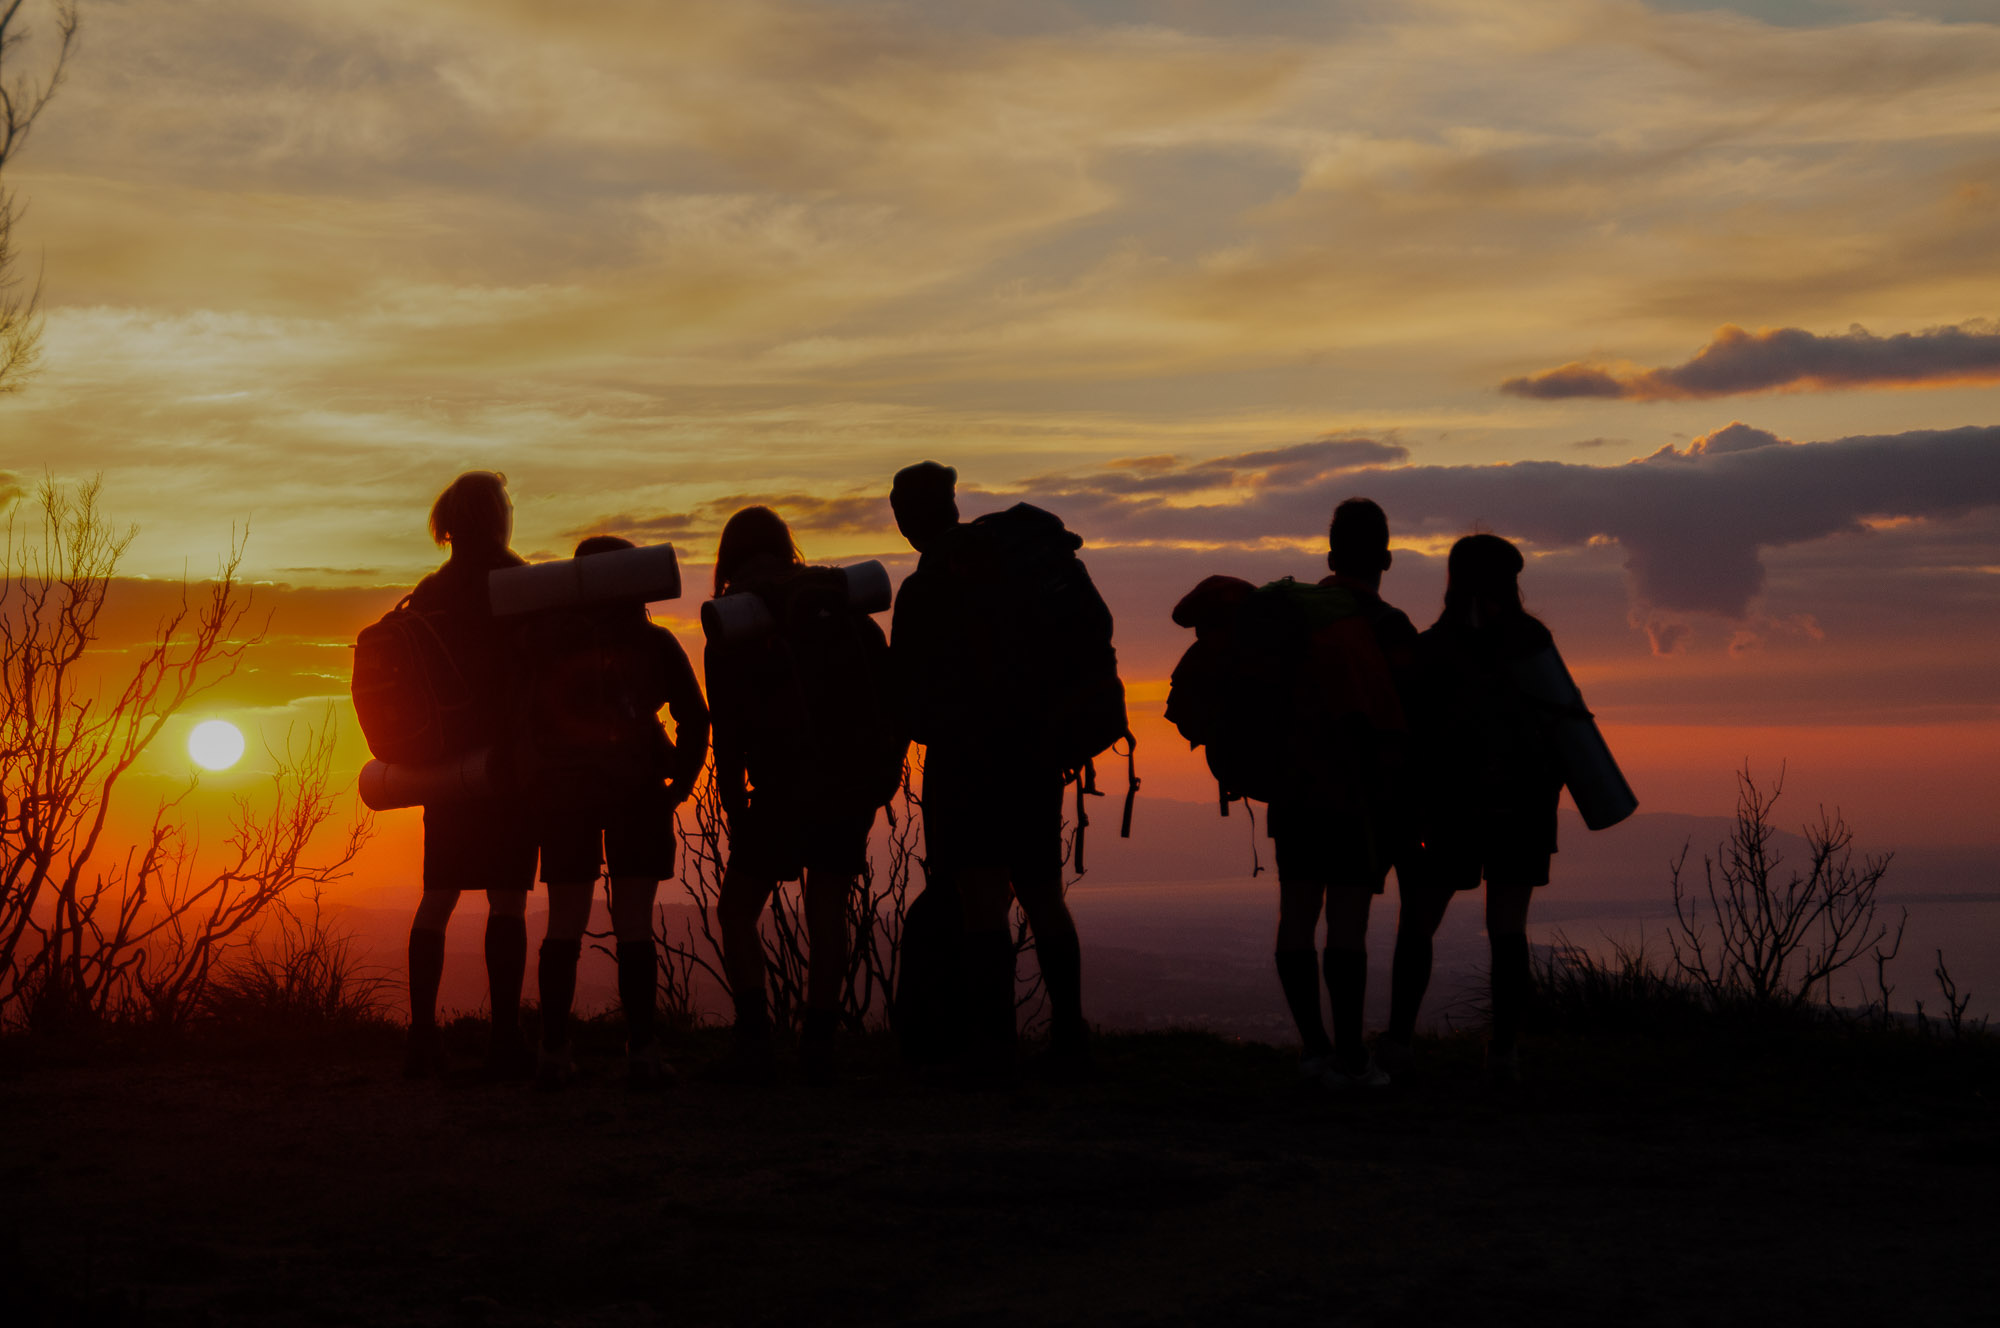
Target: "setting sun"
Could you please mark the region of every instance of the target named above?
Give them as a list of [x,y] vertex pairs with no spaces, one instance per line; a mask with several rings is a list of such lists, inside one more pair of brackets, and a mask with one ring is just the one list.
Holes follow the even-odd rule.
[[233,766],[241,757],[245,749],[245,739],[240,730],[230,722],[222,720],[209,720],[196,725],[189,735],[187,747],[189,755],[197,765],[209,770],[222,770]]

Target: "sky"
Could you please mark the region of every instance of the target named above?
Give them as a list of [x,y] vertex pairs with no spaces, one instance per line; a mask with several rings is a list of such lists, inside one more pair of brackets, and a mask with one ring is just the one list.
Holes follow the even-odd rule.
[[[1397,557],[1383,590],[1422,626],[1436,615],[1449,541],[1481,528],[1522,542],[1528,605],[1550,624],[1648,810],[1726,812],[1742,762],[1848,814],[1866,842],[1994,843],[1987,803],[2000,770],[2000,34],[1986,3],[1289,2],[855,4],[92,0],[72,72],[7,178],[29,209],[18,238],[39,267],[47,316],[40,374],[0,405],[0,497],[101,473],[107,512],[139,528],[122,570],[155,581],[210,574],[236,537],[272,633],[243,672],[187,716],[243,715],[265,742],[331,715],[350,771],[363,758],[343,696],[352,633],[439,559],[422,522],[434,493],[467,467],[509,474],[521,553],[552,558],[600,530],[676,544],[697,587],[723,519],[749,501],[778,506],[814,559],[908,558],[885,508],[889,475],[926,456],[956,466],[967,513],[1030,499],[1066,518],[1114,609],[1152,795],[1204,799],[1203,773],[1157,716],[1185,636],[1166,613],[1203,574],[1317,576],[1333,503],[1367,493],[1389,510]],[[695,645],[693,596],[656,613]]]

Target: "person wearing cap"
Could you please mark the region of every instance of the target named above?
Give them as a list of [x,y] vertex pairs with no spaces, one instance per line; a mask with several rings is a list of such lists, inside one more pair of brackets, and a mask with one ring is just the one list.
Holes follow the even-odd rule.
[[1063,892],[1063,772],[1056,761],[1030,746],[1008,690],[1017,680],[999,676],[992,646],[997,635],[1025,630],[1022,624],[995,620],[996,605],[980,591],[995,571],[983,565],[970,526],[960,523],[952,468],[928,460],[897,472],[890,501],[900,531],[919,555],[918,566],[897,591],[890,648],[910,733],[926,750],[922,802],[931,882],[955,894],[962,911],[965,1039],[979,1069],[1003,1080],[1011,1071],[1015,1047],[1014,936],[1008,918],[1011,902],[1018,899],[1034,939],[1039,967],[1051,1006],[1050,1065],[1079,1070],[1088,1064],[1088,1033],[1082,1010],[1080,944]]

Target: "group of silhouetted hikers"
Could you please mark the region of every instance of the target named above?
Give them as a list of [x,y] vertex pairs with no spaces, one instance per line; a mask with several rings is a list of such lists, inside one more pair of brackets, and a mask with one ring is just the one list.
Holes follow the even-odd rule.
[[[962,522],[951,468],[925,461],[895,475],[891,508],[919,563],[895,594],[888,638],[870,615],[891,606],[883,570],[810,566],[777,512],[745,507],[725,524],[704,609],[706,699],[682,648],[645,607],[679,592],[672,554],[606,535],[583,540],[568,563],[528,566],[509,549],[513,514],[503,475],[469,471],[437,497],[429,528],[450,559],[357,644],[355,707],[377,758],[363,780],[373,805],[424,805],[423,897],[409,935],[409,1075],[434,1075],[443,1064],[436,1012],[448,920],[463,890],[488,893],[489,1072],[558,1088],[574,1074],[571,1027],[578,961],[598,877],[607,877],[631,1082],[642,1087],[671,1080],[656,1031],[655,891],[676,869],[675,807],[692,795],[711,748],[728,849],[715,908],[736,1021],[722,1076],[757,1083],[776,1074],[760,917],[780,882],[802,881],[809,963],[800,1056],[809,1078],[831,1077],[849,955],[848,914],[877,814],[899,791],[911,742],[923,745],[924,891],[907,909],[893,1021],[907,1057],[955,1063],[980,1082],[1006,1082],[1018,1055],[1012,902],[1022,906],[1052,1012],[1042,1066],[1066,1078],[1090,1069],[1078,935],[1065,900],[1065,788],[1094,794],[1094,760],[1131,743],[1108,609],[1076,554],[1082,543],[1055,515],[1025,504]],[[1173,610],[1197,638],[1175,669],[1166,715],[1209,759],[1225,814],[1236,799],[1265,801],[1280,891],[1275,966],[1302,1044],[1301,1077],[1335,1091],[1381,1087],[1407,1063],[1437,931],[1453,893],[1486,883],[1491,962],[1490,1069],[1517,1079],[1521,1013],[1532,989],[1525,925],[1533,889],[1548,882],[1559,792],[1567,781],[1592,825],[1618,820],[1633,805],[1541,623],[1522,608],[1519,550],[1496,535],[1472,534],[1451,547],[1442,615],[1422,634],[1378,593],[1391,557],[1384,511],[1356,497],[1333,512],[1325,579],[1264,585],[1210,576]],[[1362,1040],[1369,910],[1393,866],[1401,895],[1387,1028],[1371,1048]],[[539,865],[550,900],[538,961],[540,1047],[528,1046],[519,1019],[528,948],[524,907]]]

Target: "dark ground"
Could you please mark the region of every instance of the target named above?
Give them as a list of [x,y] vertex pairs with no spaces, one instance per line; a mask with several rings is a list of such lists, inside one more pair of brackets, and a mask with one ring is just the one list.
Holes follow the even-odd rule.
[[[0,1317],[12,1324],[1194,1324],[1239,1323],[1940,1324],[1996,1321],[1995,1194],[2000,1158],[1990,1054],[1908,1037],[1834,1033],[1802,1040],[1547,1036],[1536,1046],[1525,1091],[1490,1090],[1470,1037],[1424,1044],[1428,1070],[1387,1094],[1360,1103],[1297,1090],[1288,1054],[1195,1033],[1103,1037],[1094,1082],[976,1094],[903,1072],[880,1039],[852,1050],[853,1075],[832,1089],[733,1087],[693,1080],[658,1096],[628,1094],[609,1054],[590,1078],[558,1096],[470,1079],[404,1083],[393,1036],[383,1032],[271,1054],[242,1047],[102,1048],[57,1058],[29,1043],[0,1046]],[[723,1047],[713,1029],[675,1039],[683,1068],[695,1069]]]

